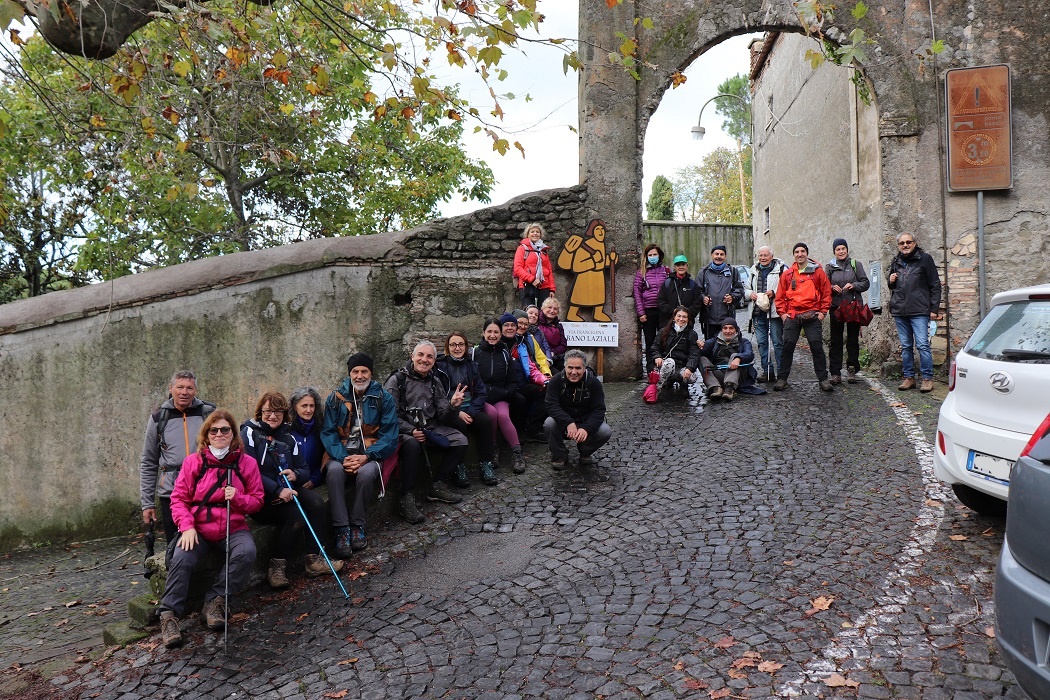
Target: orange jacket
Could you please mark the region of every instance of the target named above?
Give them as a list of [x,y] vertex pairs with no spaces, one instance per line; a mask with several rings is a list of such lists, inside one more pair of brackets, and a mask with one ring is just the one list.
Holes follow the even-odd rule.
[[545,248],[540,253],[536,253],[531,246],[528,238],[522,240],[516,250],[513,265],[513,274],[518,289],[523,288],[526,283],[535,284],[537,256],[541,264],[544,278],[541,284],[535,286],[539,289],[555,291],[555,281],[548,252],[550,248]]
[[775,299],[776,310],[779,315],[787,314],[791,318],[808,311],[816,311],[827,314],[831,305],[831,286],[826,274],[820,265],[811,260],[801,274],[797,268],[797,263],[786,267],[780,277]]

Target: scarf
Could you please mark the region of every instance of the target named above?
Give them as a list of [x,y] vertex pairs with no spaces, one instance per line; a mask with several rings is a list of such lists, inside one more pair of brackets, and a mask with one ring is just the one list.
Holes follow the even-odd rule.
[[542,241],[532,244],[530,240],[529,245],[530,249],[536,254],[536,264],[534,286],[538,287],[544,282],[544,278],[541,254],[547,247]]
[[720,264],[715,264],[717,263],[712,262],[709,267],[713,270],[717,272],[722,272],[727,268],[728,263],[724,262]]

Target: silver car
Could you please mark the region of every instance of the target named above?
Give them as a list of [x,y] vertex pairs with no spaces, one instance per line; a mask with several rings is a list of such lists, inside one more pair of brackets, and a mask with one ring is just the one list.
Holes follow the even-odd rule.
[[1005,660],[1020,685],[1033,699],[1050,699],[1050,536],[1050,415],[1048,415],[1019,456],[1010,474],[1010,494],[1005,541],[996,572],[995,593],[996,639]]
[[993,296],[991,308],[952,363],[949,376],[949,392],[940,408],[934,448],[934,471],[937,478],[951,485],[959,500],[973,510],[988,515],[1003,515],[1010,490],[1010,469],[1033,431],[1050,407],[1050,284],[1004,292]]

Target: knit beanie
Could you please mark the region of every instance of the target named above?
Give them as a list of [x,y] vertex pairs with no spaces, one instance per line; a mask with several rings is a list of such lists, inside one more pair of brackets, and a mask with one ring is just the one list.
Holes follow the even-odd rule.
[[367,368],[370,372],[374,372],[374,368],[373,359],[367,354],[360,351],[349,356],[347,363],[348,374],[356,367],[362,366]]
[[848,246],[847,241],[843,238],[837,238],[833,240],[832,245],[833,253],[840,245],[847,247],[848,251]]

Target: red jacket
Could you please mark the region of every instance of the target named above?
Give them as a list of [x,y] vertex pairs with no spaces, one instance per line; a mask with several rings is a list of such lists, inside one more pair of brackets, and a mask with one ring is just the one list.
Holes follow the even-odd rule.
[[538,253],[533,250],[529,239],[523,239],[516,250],[513,265],[513,274],[518,289],[523,288],[525,284],[530,283],[535,284],[536,259],[538,257],[542,266],[544,280],[536,288],[555,292],[555,281],[547,248]]
[[791,318],[808,311],[816,311],[827,314],[831,305],[831,286],[826,274],[820,265],[810,261],[801,274],[797,271],[797,263],[786,267],[780,277],[775,298],[775,304],[778,315],[786,314]]
[[[171,497],[171,510],[173,519],[180,532],[193,527],[201,537],[211,542],[221,541],[226,535],[226,507],[223,491],[227,470],[208,452],[208,468],[204,468],[201,452],[196,452],[186,458],[174,486]],[[227,457],[235,466],[230,472],[231,485],[238,491],[230,503],[230,533],[247,529],[246,516],[259,510],[262,506],[264,496],[262,483],[257,463],[253,458],[240,452],[231,452]],[[207,496],[207,504],[200,503]],[[212,489],[219,482],[219,488]]]

